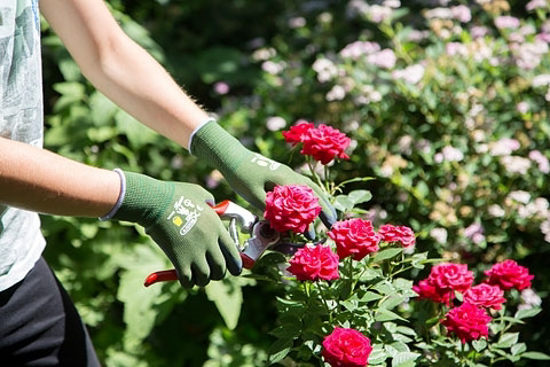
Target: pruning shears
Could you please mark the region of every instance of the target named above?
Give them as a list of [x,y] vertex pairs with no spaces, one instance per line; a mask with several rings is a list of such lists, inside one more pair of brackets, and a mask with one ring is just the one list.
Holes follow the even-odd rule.
[[[266,250],[271,249],[285,253],[292,253],[299,247],[304,246],[299,244],[281,243],[281,235],[271,227],[268,221],[262,220],[246,209],[228,200],[226,200],[212,207],[222,220],[229,220],[228,231],[231,237],[238,246],[243,263],[244,268],[251,269]],[[158,282],[178,280],[176,270],[159,271],[151,274],[145,279],[144,285],[147,287]],[[237,226],[239,226],[242,233],[250,234],[250,237],[241,244],[239,238],[239,230]]]

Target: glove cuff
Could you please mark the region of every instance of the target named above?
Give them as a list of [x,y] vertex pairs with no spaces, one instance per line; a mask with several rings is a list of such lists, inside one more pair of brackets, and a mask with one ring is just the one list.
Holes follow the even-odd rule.
[[146,228],[155,222],[164,211],[170,204],[170,199],[173,195],[174,189],[174,185],[169,183],[161,182],[145,175],[136,173],[127,172],[123,172],[125,178],[126,186],[125,194],[119,207],[113,218],[119,220],[134,222],[139,224]]
[[204,160],[212,165],[220,171],[224,176],[229,172],[234,172],[240,164],[243,161],[252,153],[247,149],[234,137],[226,131],[215,121],[209,121],[196,131],[190,144],[190,153]]
[[99,220],[103,221],[108,220],[113,218],[119,209],[125,196],[126,190],[126,179],[122,170],[118,168],[114,169],[114,171],[119,175],[120,181],[120,192],[117,201],[109,213],[108,213],[104,216],[99,218]]

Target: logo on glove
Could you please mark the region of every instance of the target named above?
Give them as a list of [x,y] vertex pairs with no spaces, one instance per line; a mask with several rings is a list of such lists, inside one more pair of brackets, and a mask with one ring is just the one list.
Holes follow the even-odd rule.
[[195,204],[189,199],[187,199],[182,195],[179,200],[174,203],[174,210],[170,214],[167,219],[172,221],[172,223],[178,227],[181,227],[179,233],[183,236],[189,232],[193,228],[201,214],[204,209],[204,207]]
[[251,163],[255,163],[260,166],[263,167],[267,167],[271,170],[273,171],[277,169],[281,166],[281,164],[275,161],[269,159],[258,154],[254,154],[256,155],[252,158]]

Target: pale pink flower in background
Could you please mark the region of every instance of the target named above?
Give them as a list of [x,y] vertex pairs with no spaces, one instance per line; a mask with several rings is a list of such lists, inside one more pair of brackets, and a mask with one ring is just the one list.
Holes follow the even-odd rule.
[[360,57],[364,55],[369,55],[380,51],[380,45],[374,42],[362,41],[355,41],[345,46],[340,52],[340,56],[344,58],[350,58],[356,61]]
[[312,65],[313,70],[317,72],[317,78],[319,82],[323,83],[331,80],[338,75],[338,70],[334,63],[330,60],[326,58],[318,58]]
[[496,27],[500,29],[514,29],[519,27],[520,23],[519,19],[511,16],[499,16],[495,18],[494,22]]
[[216,82],[213,87],[215,92],[216,93],[220,95],[224,95],[228,93],[230,89],[229,85],[227,83],[223,82]]
[[504,138],[490,144],[490,154],[493,156],[507,156],[516,150],[520,148],[520,144],[518,140],[508,138]]
[[464,5],[458,5],[460,6],[455,6],[450,8],[452,15],[453,18],[463,23],[469,22],[472,18],[471,12],[469,8],[470,7],[468,7]]
[[520,294],[521,301],[522,301],[520,305],[518,305],[518,310],[525,309],[530,309],[535,307],[539,307],[542,303],[542,300],[540,296],[531,288],[527,288],[523,290],[522,290]]
[[500,159],[500,163],[504,166],[508,173],[525,175],[531,166],[531,162],[529,159],[518,156],[501,156]]
[[287,123],[286,123],[285,119],[279,116],[272,116],[274,117],[269,117],[266,122],[266,127],[271,131],[276,131],[280,130],[285,127],[286,127]]
[[517,58],[516,64],[522,69],[527,70],[532,70],[536,68],[541,63],[543,59],[547,54],[549,50],[548,44],[545,41],[536,40],[532,43],[523,43],[518,46],[511,46],[511,48],[514,52]]
[[449,56],[453,56],[457,55],[462,56],[466,56],[468,55],[468,51],[467,47],[463,43],[457,42],[450,42],[446,44],[446,52]]
[[280,73],[285,69],[286,65],[284,62],[274,62],[269,60],[262,62],[262,70],[263,70],[268,73],[274,75],[276,75]]
[[528,102],[524,101],[521,101],[523,102],[519,102],[516,106],[516,109],[519,113],[524,114],[525,114],[530,111],[530,106]]
[[410,41],[415,42],[419,42],[429,37],[430,33],[429,31],[411,30],[411,31],[407,36],[407,40]]
[[537,41],[541,41],[546,43],[550,43],[550,33],[546,33],[544,32],[537,35],[536,38]]
[[534,201],[527,204],[518,208],[518,215],[522,218],[536,219],[537,218],[546,218],[550,217],[548,207],[549,209],[549,203],[547,199],[541,197],[534,199]]
[[453,18],[453,13],[451,9],[449,8],[437,7],[439,8],[435,8],[425,11],[424,14],[425,18],[430,19],[449,19]]
[[448,233],[446,229],[441,227],[437,227],[430,230],[430,236],[435,239],[438,243],[442,243],[442,244],[446,243],[448,237]]
[[522,35],[525,36],[532,35],[536,33],[536,29],[534,25],[530,24],[526,24],[521,27],[518,32]]
[[536,9],[543,8],[548,8],[548,4],[547,0],[531,0],[530,2],[526,4],[526,10],[528,11],[532,11]]
[[490,29],[484,26],[473,26],[472,28],[471,26],[470,32],[474,40],[475,39],[484,37],[490,33]]
[[386,6],[374,5],[370,5],[367,10],[366,14],[368,19],[373,22],[376,23],[381,23],[385,21],[387,19],[391,17],[392,13],[392,8]]
[[407,67],[407,68],[400,70],[396,70],[392,72],[392,77],[395,79],[402,79],[407,82],[411,84],[416,84],[423,78],[425,70],[424,66],[420,64],[415,64]]
[[458,149],[451,146],[445,146],[440,153],[435,154],[434,159],[435,163],[441,163],[444,161],[452,162],[455,161],[462,161],[464,158],[464,154]]
[[532,81],[532,86],[536,88],[536,87],[545,86],[549,86],[550,84],[550,74],[540,74],[536,76],[535,76]]
[[289,27],[294,29],[304,27],[306,24],[307,23],[305,18],[303,17],[293,17],[288,20],[288,23]]
[[213,170],[206,178],[206,185],[208,189],[214,189],[219,186],[219,185],[223,178],[223,176],[220,171],[216,170]]
[[547,174],[545,173],[550,173],[550,162],[547,157],[543,155],[540,151],[535,150],[530,152],[528,157],[536,163],[538,164],[538,167],[541,172]]
[[506,214],[505,210],[500,206],[497,204],[493,204],[488,207],[488,213],[492,216],[498,218],[504,217]]
[[252,55],[253,60],[258,61],[264,61],[276,56],[277,53],[275,49],[271,48],[260,48],[255,51]]
[[398,9],[401,5],[401,1],[399,0],[384,0],[383,5],[383,6],[396,9],[397,7]]
[[550,243],[550,218],[548,219],[547,219],[540,224],[540,227],[541,233],[545,235],[544,239],[545,241]]
[[367,57],[367,61],[379,67],[388,69],[392,69],[395,65],[397,58],[393,50],[389,49],[384,49],[380,51],[370,55]]
[[510,192],[508,195],[509,198],[519,203],[526,204],[530,201],[531,197],[530,193],[523,190],[517,190]]
[[484,241],[485,241],[484,230],[483,226],[479,223],[474,223],[464,229],[464,236],[470,239],[471,239],[474,244],[478,244]]
[[335,85],[325,96],[326,100],[330,102],[333,101],[343,100],[346,96],[346,92],[344,88],[343,87],[339,85]]

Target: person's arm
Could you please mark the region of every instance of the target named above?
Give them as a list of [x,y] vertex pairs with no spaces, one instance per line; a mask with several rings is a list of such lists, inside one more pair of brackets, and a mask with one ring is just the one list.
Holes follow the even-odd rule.
[[27,144],[6,139],[0,137],[0,203],[33,211],[50,214],[89,217],[100,217],[106,215],[114,206],[119,196],[120,190],[120,178],[116,172],[97,168],[73,161],[48,151],[31,146]]
[[40,0],[40,11],[61,39],[83,73],[97,89],[138,120],[163,135],[187,148],[189,136],[197,126],[209,118],[206,112],[191,99],[156,60],[123,32],[102,0]]

